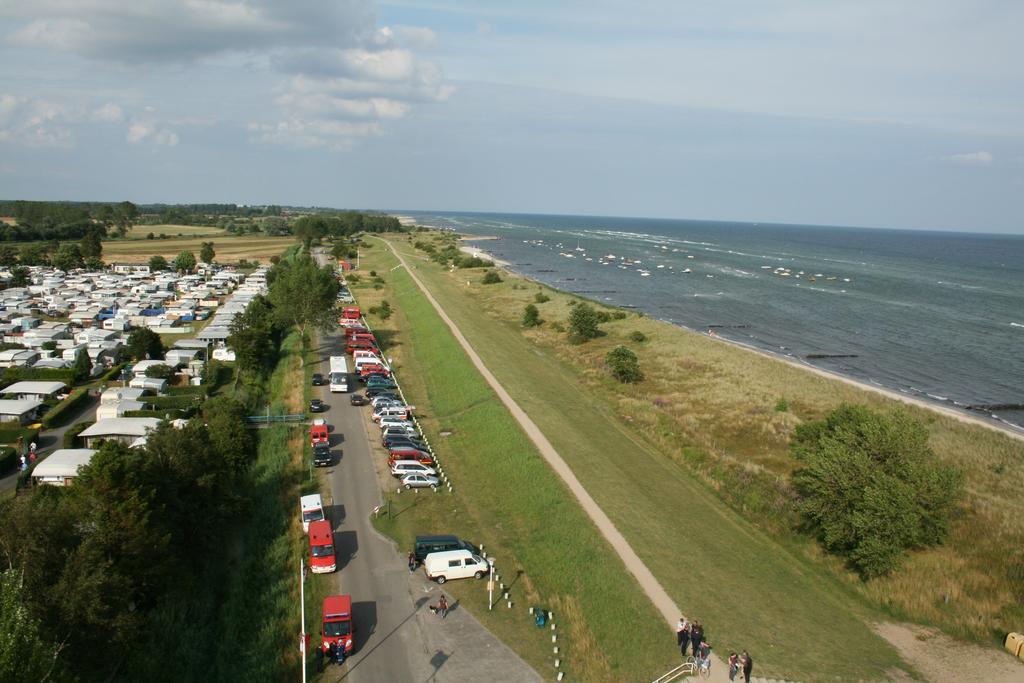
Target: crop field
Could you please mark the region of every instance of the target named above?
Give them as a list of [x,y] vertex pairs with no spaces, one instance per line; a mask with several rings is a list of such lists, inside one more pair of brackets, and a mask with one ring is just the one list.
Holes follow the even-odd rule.
[[166,238],[197,236],[214,236],[229,235],[222,229],[217,227],[168,224],[158,224],[154,225],[135,225],[130,228],[126,236],[129,239],[145,239],[151,233],[158,237],[165,234]]
[[[391,240],[416,261],[417,271],[501,381],[555,445],[680,605],[705,620],[717,649],[774,644],[758,661],[760,671],[810,680],[825,669],[842,678],[877,678],[897,661],[893,651],[863,626],[867,620],[897,617],[938,626],[955,635],[990,643],[1024,618],[1013,584],[1024,568],[1024,534],[1012,513],[1024,507],[1024,444],[990,430],[922,409],[900,406],[927,425],[936,454],[964,468],[968,496],[945,546],[912,555],[900,570],[888,577],[863,583],[793,530],[794,519],[785,478],[795,465],[787,450],[794,427],[847,401],[885,409],[895,407],[893,400],[634,314],[602,325],[607,336],[571,347],[558,327],[566,322],[574,298],[508,274],[499,285],[480,286],[481,269],[444,272],[404,240]],[[648,380],[630,388],[612,381],[602,360],[605,353],[619,343],[635,350]],[[520,327],[521,310],[541,291],[552,300],[537,305],[546,324],[529,332]],[[632,332],[642,332],[646,341],[632,341]]]
[[395,365],[407,396],[417,406],[427,433],[455,487],[454,493],[391,494],[392,516],[377,519],[378,528],[397,539],[401,547],[409,547],[416,533],[453,533],[486,545],[487,552],[496,557],[501,580],[511,585],[512,611],[500,599],[494,611],[487,611],[487,594],[483,582],[464,581],[445,584],[445,590],[542,674],[553,671],[550,631],[537,629],[527,612],[530,605],[553,610],[559,630],[560,657],[572,680],[649,681],[678,661],[673,635],[620,562],[474,367],[404,270],[387,271],[396,261],[382,247],[363,251],[364,262],[384,273],[386,285],[378,291],[363,283],[353,288],[363,309],[387,299],[396,311],[386,322],[369,316]]
[[203,242],[213,241],[217,262],[234,262],[244,258],[251,261],[268,261],[271,256],[280,255],[287,247],[296,243],[293,237],[271,237],[255,235],[233,236],[222,233],[215,236],[174,238],[170,239],[112,240],[103,242],[103,258],[105,262],[124,261],[134,261],[143,262],[153,255],[162,255],[170,260],[182,251],[191,251],[198,257]]

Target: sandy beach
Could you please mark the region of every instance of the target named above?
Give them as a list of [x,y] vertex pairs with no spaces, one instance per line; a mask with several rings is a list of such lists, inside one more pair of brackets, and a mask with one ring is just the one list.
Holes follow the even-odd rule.
[[[812,366],[738,342],[715,335],[700,332],[673,325],[673,327],[696,334],[701,334],[717,342],[728,344],[733,347],[787,364],[818,375],[843,382],[847,384],[894,400],[938,413],[966,423],[980,426],[997,431],[1015,439],[1024,441],[1024,432],[994,421],[909,396],[893,390],[880,387],[830,371]],[[473,246],[462,246],[461,250],[469,254],[494,261],[496,265],[509,269],[510,263],[496,258],[484,249]],[[463,236],[461,240],[497,239],[493,237]],[[516,273],[517,276],[532,280],[532,278]],[[673,324],[662,321],[668,325]]]

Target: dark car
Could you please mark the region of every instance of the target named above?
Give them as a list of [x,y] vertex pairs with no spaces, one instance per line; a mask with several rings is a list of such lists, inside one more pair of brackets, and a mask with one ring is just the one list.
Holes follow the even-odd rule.
[[317,443],[313,449],[313,462],[314,466],[319,467],[330,466],[332,462],[332,456],[329,444],[323,443]]
[[362,395],[357,393],[353,393],[350,397],[350,401],[351,405],[356,406],[364,406],[369,404],[369,399]]
[[426,450],[426,445],[420,440],[410,436],[396,435],[387,435],[382,440],[382,445],[388,449],[405,447],[408,448],[414,448],[420,450]]
[[310,412],[316,413],[323,412],[327,409],[325,405],[320,399],[312,399],[309,406]]
[[392,392],[393,387],[377,386],[369,386],[365,392],[367,397],[370,398],[383,394],[396,398],[400,398]]
[[318,373],[314,373],[311,380],[313,386],[321,386],[325,385],[325,380],[322,374]]

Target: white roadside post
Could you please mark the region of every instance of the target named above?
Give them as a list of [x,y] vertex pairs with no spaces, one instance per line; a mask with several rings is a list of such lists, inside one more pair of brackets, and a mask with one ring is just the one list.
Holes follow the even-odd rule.
[[301,630],[300,651],[302,655],[301,659],[302,683],[306,683],[307,677],[306,669],[307,665],[306,640],[304,608],[304,580],[305,576],[304,561],[300,556],[300,610]]
[[489,607],[488,605],[489,610],[493,610],[494,572],[494,566],[495,562],[493,557],[486,558],[490,568],[488,579]]

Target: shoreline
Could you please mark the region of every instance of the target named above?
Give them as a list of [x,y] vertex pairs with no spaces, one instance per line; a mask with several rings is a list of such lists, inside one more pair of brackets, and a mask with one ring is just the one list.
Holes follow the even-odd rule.
[[[825,378],[837,380],[849,385],[902,403],[938,413],[965,423],[985,427],[1003,434],[1017,440],[1024,441],[1024,430],[998,421],[901,393],[897,390],[877,386],[873,384],[829,370],[808,364],[715,334],[711,334],[694,329],[681,324],[654,318],[660,322],[714,341],[727,344],[734,348],[757,354],[770,359],[783,362],[789,365]],[[567,294],[589,300],[606,307],[609,303],[600,301],[570,291],[564,290],[514,270],[508,262],[497,259],[485,249],[462,246],[461,250],[472,255],[490,259],[499,267],[503,268],[517,276]],[[461,240],[488,239],[479,237],[459,235]]]

